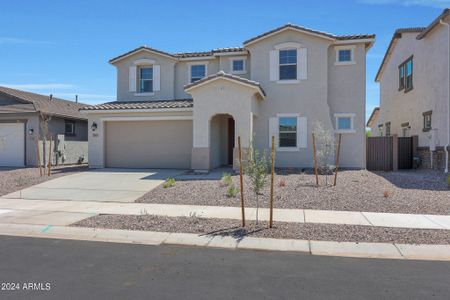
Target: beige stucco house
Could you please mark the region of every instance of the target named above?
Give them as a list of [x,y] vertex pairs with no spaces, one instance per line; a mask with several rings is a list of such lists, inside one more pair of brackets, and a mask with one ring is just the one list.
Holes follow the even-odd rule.
[[426,27],[397,29],[394,34],[385,56],[376,77],[376,81],[380,83],[380,103],[379,112],[375,112],[369,120],[367,125],[371,128],[373,136],[388,135],[409,136],[418,135],[419,150],[424,166],[443,169],[448,173],[448,154],[450,139],[450,37],[449,25],[450,21],[449,9],[445,9],[431,24]]
[[220,166],[235,164],[237,155],[237,137],[241,137],[242,147],[247,148],[251,139],[259,149],[268,149],[271,145],[271,135],[276,137],[277,167],[310,167],[314,164],[311,133],[316,122],[337,133],[343,133],[341,166],[351,168],[365,168],[365,103],[366,53],[374,42],[375,35],[351,35],[339,36],[289,24],[244,41],[243,47],[218,49],[204,52],[182,53],[173,54],[143,46],[110,60],[111,64],[117,68],[117,101],[83,109],[89,119],[89,163],[91,167],[180,168],[207,170]]

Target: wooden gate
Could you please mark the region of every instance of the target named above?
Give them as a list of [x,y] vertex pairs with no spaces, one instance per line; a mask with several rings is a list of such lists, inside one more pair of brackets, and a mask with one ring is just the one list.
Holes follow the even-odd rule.
[[380,137],[367,137],[367,151],[366,153],[367,169],[371,171],[389,171],[393,170],[393,136],[382,136]]
[[412,169],[413,165],[413,153],[412,138],[410,137],[399,137],[398,140],[398,169]]

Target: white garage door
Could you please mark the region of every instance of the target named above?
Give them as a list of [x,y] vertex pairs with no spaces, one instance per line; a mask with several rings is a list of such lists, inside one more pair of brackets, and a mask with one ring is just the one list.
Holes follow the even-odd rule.
[[0,123],[0,166],[24,166],[24,152],[25,148],[24,125],[23,123]]
[[105,161],[106,167],[129,168],[172,168],[183,169],[190,168],[193,133],[193,125],[191,120],[180,120],[172,121],[128,121],[106,122],[105,143]]

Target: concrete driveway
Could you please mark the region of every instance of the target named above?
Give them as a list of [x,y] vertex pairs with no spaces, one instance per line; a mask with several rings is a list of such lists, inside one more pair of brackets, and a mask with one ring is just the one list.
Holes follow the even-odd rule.
[[185,170],[159,169],[146,170],[136,169],[97,169],[57,178],[4,196],[2,198],[16,199],[45,200],[97,201],[102,202],[133,202],[140,197],[162,183],[168,178],[177,176],[185,172]]

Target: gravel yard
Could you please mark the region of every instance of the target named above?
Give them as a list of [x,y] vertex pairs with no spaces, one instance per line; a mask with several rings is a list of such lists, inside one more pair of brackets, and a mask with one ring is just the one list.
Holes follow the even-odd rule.
[[[328,186],[325,186],[325,176],[320,176],[320,187],[316,187],[314,175],[293,170],[289,171],[279,171],[275,179],[275,208],[294,208],[332,210],[407,213],[450,214],[450,190],[447,185],[444,173],[429,170],[389,172],[370,172],[365,170],[351,171],[343,171],[339,173],[337,187],[330,186],[334,177],[328,175]],[[166,188],[160,186],[141,197],[137,202],[169,204],[179,204],[225,206],[240,206],[239,193],[234,197],[226,197],[227,187],[221,180],[185,180],[177,181],[174,187]],[[246,206],[255,207],[255,197],[250,192],[248,184],[244,184]],[[260,205],[268,208],[269,192],[268,185],[260,198]],[[235,174],[232,178],[235,185],[239,187],[239,176]]]
[[272,229],[267,229],[267,222],[260,222],[258,226],[250,222],[246,228],[241,228],[239,220],[209,219],[194,217],[166,217],[147,215],[138,216],[128,215],[101,215],[86,219],[72,225],[73,226],[148,231],[196,233],[212,236],[216,235],[227,236],[232,236],[239,239],[245,236],[294,239],[363,242],[377,242],[419,244],[450,244],[450,230],[430,230],[395,228],[363,226],[320,224],[306,224],[275,222]]
[[20,190],[55,178],[84,171],[85,171],[89,168],[86,166],[63,166],[61,167],[53,167],[52,171],[52,175],[50,177],[46,176],[39,177],[39,170],[36,168],[0,168],[0,196]]

